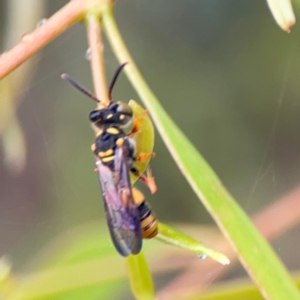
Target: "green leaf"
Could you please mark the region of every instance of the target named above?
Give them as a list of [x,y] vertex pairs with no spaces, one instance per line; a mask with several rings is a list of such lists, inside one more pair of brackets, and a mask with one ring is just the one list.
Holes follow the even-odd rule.
[[[231,282],[227,282],[220,285],[210,290],[205,293],[200,295],[187,297],[186,300],[229,300],[227,299],[234,300],[239,300],[243,299],[252,300],[262,300],[264,299],[260,293],[256,286],[254,286],[251,282],[244,280],[235,280]],[[298,288],[300,287],[299,276],[293,279],[296,283]]]
[[[106,224],[99,222],[90,222],[68,230],[48,244],[41,252],[33,254],[34,260],[28,264],[35,266],[30,268],[27,267],[24,273],[10,273],[10,264],[3,258],[0,262],[0,270],[3,274],[0,284],[0,299],[13,300],[25,300],[34,299],[38,300],[83,299],[114,299],[127,288],[128,268],[132,284],[137,295],[153,295],[153,285],[150,272],[143,254],[131,257],[127,261],[116,252],[106,228]],[[155,241],[150,241],[144,246],[152,263],[162,261],[164,257],[168,256],[170,249]]]
[[130,62],[125,69],[128,78],[151,115],[156,127],[178,166],[185,177],[197,195],[216,222],[239,256],[241,262],[259,288],[265,298],[275,300],[290,299],[300,299],[300,295],[288,273],[264,238],[259,233],[246,215],[228,192],[212,169],[191,143],[163,109],[159,102],[146,83],[137,68],[124,43],[114,20],[112,11],[112,7],[108,7],[103,13],[102,23],[107,37],[116,56],[121,63]]
[[[140,130],[134,134],[133,138],[136,144],[136,156],[142,153],[149,153],[149,154],[153,152],[154,142],[154,128],[150,117],[148,113],[145,113],[145,109],[136,102],[134,100],[130,100],[129,105],[133,111],[133,119],[143,116],[139,121],[140,126]],[[144,173],[150,161],[150,157],[144,161],[140,162],[135,162],[135,166],[136,166],[140,173]],[[130,174],[132,183],[137,182],[135,181],[139,178],[131,173]]]
[[162,223],[159,223],[159,233],[156,238],[168,244],[174,245],[193,252],[196,253],[199,258],[206,258],[206,256],[224,265],[226,265],[230,263],[229,259],[223,254],[199,242],[179,231],[170,226],[166,225]]
[[231,286],[231,284],[226,284],[226,286],[222,285],[221,286],[220,288],[215,288],[214,290],[210,291],[209,291],[203,295],[193,296],[189,297],[188,296],[186,300],[229,300],[227,299],[234,300],[239,300],[243,299],[252,300],[262,300],[264,299],[257,288],[252,284],[249,282],[245,284],[245,282],[236,282],[236,286]]
[[127,259],[128,274],[129,274],[131,288],[136,298],[140,300],[150,300],[155,299],[155,292],[151,274],[143,252],[141,252],[137,255],[130,255]]
[[108,234],[102,234],[106,224],[98,222],[92,222],[74,228],[65,232],[51,243],[40,253],[34,254],[34,260],[31,264],[35,265],[34,271],[26,269],[26,273],[16,274],[9,274],[14,283],[3,281],[3,292],[9,295],[3,299],[40,299],[58,300],[61,299],[84,299],[84,297],[80,298],[79,295],[85,295],[86,299],[105,299],[114,297],[126,287],[125,281],[126,275],[125,261],[117,254],[115,249]]

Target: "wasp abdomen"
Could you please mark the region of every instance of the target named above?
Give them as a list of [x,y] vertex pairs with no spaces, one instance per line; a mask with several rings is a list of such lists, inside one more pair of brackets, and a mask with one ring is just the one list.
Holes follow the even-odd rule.
[[132,189],[134,200],[137,206],[139,212],[140,218],[140,224],[142,232],[142,237],[145,239],[150,239],[154,237],[158,234],[158,223],[156,218],[150,207],[145,200],[143,194],[139,191],[136,189]]
[[155,216],[146,202],[145,201],[138,206],[138,210],[140,214],[140,220],[142,232],[142,235],[144,239],[149,239],[155,237],[158,233],[158,224],[157,220]]

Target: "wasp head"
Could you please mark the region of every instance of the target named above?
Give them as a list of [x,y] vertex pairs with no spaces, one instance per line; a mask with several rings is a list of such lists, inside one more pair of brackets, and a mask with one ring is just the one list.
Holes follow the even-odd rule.
[[109,124],[113,124],[119,126],[125,126],[129,124],[132,118],[133,114],[133,112],[131,108],[128,104],[121,102],[112,102],[105,108],[101,109],[92,111],[89,116],[91,122],[93,123],[99,128],[103,127],[105,125]]

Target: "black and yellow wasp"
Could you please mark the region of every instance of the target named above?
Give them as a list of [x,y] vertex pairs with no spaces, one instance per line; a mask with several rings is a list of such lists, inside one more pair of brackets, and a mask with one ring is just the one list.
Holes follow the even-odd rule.
[[[153,155],[151,154],[136,154],[136,146],[134,138],[134,134],[138,131],[143,131],[139,124],[139,118],[133,119],[133,110],[128,104],[121,102],[116,102],[112,100],[112,91],[115,83],[122,69],[126,66],[126,62],[117,69],[110,85],[108,94],[110,102],[106,107],[94,110],[90,113],[89,118],[96,132],[96,137],[95,142],[91,147],[95,156],[96,164],[96,169],[102,191],[107,222],[112,240],[118,252],[123,256],[127,256],[131,254],[138,254],[142,246],[142,238],[153,238],[158,232],[158,227],[156,218],[145,201],[142,193],[131,186],[130,173],[136,176],[148,186],[152,193],[157,190],[152,177],[141,174],[134,163]],[[62,78],[66,80],[83,93],[98,103],[102,103],[99,99],[77,83],[66,74],[62,74]],[[123,128],[129,125],[134,121],[131,131],[126,134]]]

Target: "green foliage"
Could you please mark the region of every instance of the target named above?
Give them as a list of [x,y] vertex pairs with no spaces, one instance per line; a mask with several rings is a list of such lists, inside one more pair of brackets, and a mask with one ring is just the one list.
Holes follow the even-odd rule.
[[[269,245],[258,232],[247,216],[241,209],[233,198],[228,192],[212,169],[187,138],[165,111],[142,77],[128,51],[116,26],[111,8],[104,13],[103,22],[105,30],[115,54],[120,62],[128,61],[130,64],[126,70],[129,79],[151,115],[157,128],[176,163],[194,191],[215,220],[227,238],[231,243],[237,252],[241,261],[248,272],[266,297],[274,300],[291,299],[300,299],[299,293],[284,267]],[[270,270],[272,270],[272,276],[270,276]]]
[[[101,234],[101,228],[104,224],[96,223],[91,223],[68,231],[54,241],[39,255],[40,259],[35,260],[36,265],[33,271],[18,275],[18,278],[13,286],[6,284],[3,285],[2,295],[8,294],[7,299],[76,299],[80,300],[82,295],[85,295],[86,299],[99,299],[99,297],[108,299],[122,291],[126,285],[122,279],[126,277],[126,272],[123,259],[116,255],[115,250],[108,235],[103,238]],[[112,288],[118,282],[118,290]],[[8,277],[9,281],[13,279],[12,278]]]
[[[103,0],[104,7],[97,5],[102,1],[91,1],[91,6],[86,12],[103,18],[104,27],[117,57],[121,62],[128,61],[127,75],[138,94],[151,114],[156,126],[174,159],[192,188],[233,246],[245,268],[252,277],[263,294],[269,299],[299,299],[299,294],[286,271],[268,245],[252,225],[248,218],[224,187],[212,169],[169,116],[162,107],[141,76],[124,44],[113,19],[111,3]],[[98,225],[94,224],[67,234],[46,249],[43,257],[31,273],[16,274],[5,273],[7,278],[2,282],[1,291],[4,299],[79,299],[85,298],[93,299],[113,297],[125,287],[123,280],[126,276],[125,270],[120,267],[125,261],[117,256],[108,236],[102,237]],[[149,268],[142,252],[136,256],[130,256],[127,260],[131,285],[137,299],[151,299],[155,297],[154,289]],[[192,251],[198,254],[204,254],[223,263],[227,262],[223,255],[201,244],[189,237],[164,224],[159,224],[160,233],[158,238],[166,242]],[[151,121],[148,115],[140,121],[143,129],[135,137],[138,147],[138,153],[147,153],[152,152],[154,140],[154,133]],[[242,291],[228,293],[224,290],[218,294],[208,296],[202,299],[261,299],[260,294],[255,290],[246,288]],[[135,103],[131,102],[136,117],[142,113],[143,108]],[[148,161],[139,164],[140,171],[146,170]],[[116,285],[119,287],[118,291],[111,288]],[[17,136],[15,129],[13,135]]]
[[128,272],[132,290],[137,299],[144,300],[150,300],[155,298],[155,292],[150,269],[149,268],[145,257],[142,251],[137,255],[132,255],[127,258]]
[[[140,153],[149,153],[149,154],[153,152],[154,142],[154,128],[152,122],[148,113],[145,113],[145,109],[141,107],[138,103],[133,100],[130,100],[129,105],[133,111],[133,119],[143,116],[139,121],[140,125],[140,129],[133,137],[136,143],[136,153],[137,157]],[[150,160],[150,156],[148,159],[142,162],[136,162],[135,164],[138,170],[143,174],[146,169]],[[130,174],[132,182],[133,183],[138,179],[134,174]]]
[[[257,288],[251,283],[247,281],[241,280],[230,282],[225,285],[223,284],[214,288],[210,291],[207,292],[202,295],[195,296],[186,298],[189,300],[229,300],[227,299],[234,300],[239,300],[243,299],[252,300],[263,300],[263,297]],[[295,278],[294,279],[299,290],[300,283],[299,277]]]
[[[154,299],[155,293],[151,273],[143,253],[128,257],[126,261],[116,253],[108,234],[103,235],[102,230],[106,230],[106,224],[94,222],[67,231],[57,238],[35,257],[35,265],[24,273],[14,274],[6,273],[6,279],[2,284],[0,291],[3,298],[8,300],[17,299],[23,300],[36,299],[49,299],[53,300],[62,299],[80,299],[85,295],[86,299],[113,298],[126,290],[125,278],[129,275],[132,290],[137,299]],[[196,253],[201,252],[222,263],[226,260],[223,255],[198,242],[167,225],[159,224],[161,232],[159,239]],[[172,247],[162,247],[162,244],[144,241],[144,247],[147,251],[150,261],[158,261],[163,257],[167,257],[172,251]],[[127,273],[125,266],[127,262]],[[114,288],[117,284],[118,289]]]
[[166,225],[162,223],[159,223],[159,234],[156,238],[168,244],[170,244],[194,252],[200,258],[204,258],[208,257],[220,263],[221,264],[226,265],[230,263],[229,259],[223,254],[199,242],[177,230],[170,226]]

